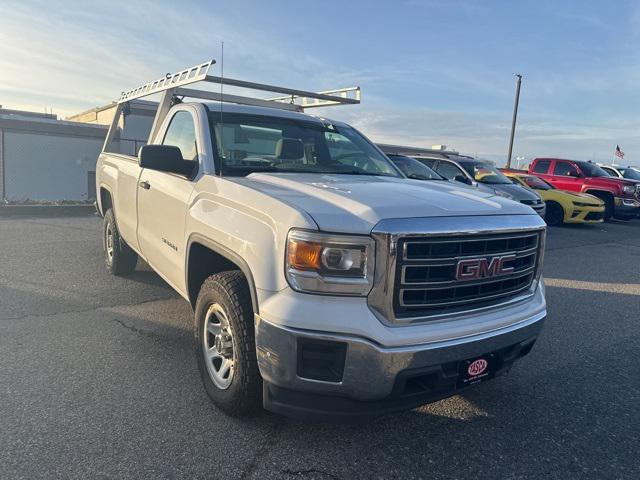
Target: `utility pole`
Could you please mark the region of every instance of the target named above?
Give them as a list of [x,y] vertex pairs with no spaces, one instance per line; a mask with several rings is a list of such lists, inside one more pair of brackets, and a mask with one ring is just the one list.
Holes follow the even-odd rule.
[[511,130],[509,147],[508,154],[508,158],[506,167],[511,169],[511,164],[513,144],[515,131],[520,92],[522,75],[518,73],[514,74],[517,79],[516,88],[516,92],[514,106],[512,123]]

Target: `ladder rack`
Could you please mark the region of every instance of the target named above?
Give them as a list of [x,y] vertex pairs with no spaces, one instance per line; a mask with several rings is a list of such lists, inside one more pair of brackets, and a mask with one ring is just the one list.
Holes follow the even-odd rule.
[[[353,87],[317,92],[313,92],[211,75],[208,74],[210,67],[216,63],[213,59],[208,61],[163,77],[140,86],[134,89],[122,92],[117,102],[117,108],[103,148],[105,150],[114,137],[116,132],[120,116],[126,103],[130,101],[158,93],[162,94],[150,133],[149,142],[154,139],[172,104],[174,97],[184,97],[281,109],[301,112],[309,108],[360,103],[361,93],[360,87]],[[183,87],[200,82],[206,82],[212,84],[225,85],[263,92],[278,93],[285,96],[271,98],[259,98],[215,92],[210,90],[202,90]]]
[[[255,105],[301,111],[307,108],[346,104],[359,104],[361,96],[360,87],[351,87],[318,92],[313,92],[229,78],[225,78],[208,74],[210,67],[215,64],[215,60],[208,61],[163,77],[128,91],[122,92],[117,103],[121,104],[136,99],[163,92],[169,92],[173,95],[251,105]],[[198,82],[205,82],[267,92],[284,94],[285,96],[266,99],[224,94],[210,91],[180,88]]]
[[[308,108],[329,106],[341,104],[356,104],[360,103],[361,95],[361,91],[360,87],[350,87],[339,89],[319,92],[313,96],[302,94],[297,95],[293,94],[289,96],[270,98],[269,101],[294,103],[296,100],[300,100],[299,106],[303,108]],[[343,101],[336,100],[337,97]]]
[[216,63],[213,59],[212,60],[172,74],[167,74],[166,76],[143,85],[137,88],[127,91],[121,93],[118,104],[164,91],[181,86],[205,80],[210,66]]

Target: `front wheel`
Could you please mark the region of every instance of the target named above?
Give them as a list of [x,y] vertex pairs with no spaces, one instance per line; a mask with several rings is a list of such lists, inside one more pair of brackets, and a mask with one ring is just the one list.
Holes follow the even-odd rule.
[[615,206],[613,198],[609,196],[604,196],[599,198],[601,198],[605,204],[604,221],[608,221],[612,218],[614,214]]
[[240,416],[252,413],[261,408],[262,383],[257,364],[252,303],[246,279],[240,271],[226,271],[208,277],[202,285],[195,307],[194,344],[200,375],[208,395],[219,408],[230,415]]
[[564,221],[564,210],[561,205],[555,202],[547,202],[547,207],[545,216],[545,220],[548,225],[552,226],[561,225]]

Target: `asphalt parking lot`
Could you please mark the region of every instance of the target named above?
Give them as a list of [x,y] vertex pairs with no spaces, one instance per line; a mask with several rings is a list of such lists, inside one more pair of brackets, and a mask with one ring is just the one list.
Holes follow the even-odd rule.
[[191,345],[191,308],[154,273],[141,266],[131,279],[110,277],[103,268],[100,235],[101,220],[95,217],[0,219],[0,478],[210,478],[214,479],[485,478],[640,478],[640,221],[550,229],[545,264],[549,310],[548,323],[534,350],[507,375],[467,393],[413,411],[349,425],[298,422],[267,414],[243,421],[226,417],[213,407],[201,386]]

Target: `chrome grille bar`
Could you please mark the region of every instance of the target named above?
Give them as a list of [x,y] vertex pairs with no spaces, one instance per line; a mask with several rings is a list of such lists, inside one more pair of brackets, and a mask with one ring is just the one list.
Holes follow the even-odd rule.
[[[539,284],[544,251],[546,225],[538,214],[526,215],[498,215],[393,219],[383,220],[374,227],[372,235],[376,241],[376,266],[374,286],[367,300],[368,305],[381,322],[391,326],[408,325],[460,317],[517,304],[532,297]],[[456,261],[465,258],[505,256],[516,251],[516,258],[504,259],[504,266],[512,262],[514,271],[500,269],[498,273],[509,273],[514,277],[500,276],[489,279],[498,283],[486,284],[486,278],[455,280]],[[424,272],[408,270],[414,266],[420,268],[427,267],[434,272],[429,276]],[[427,301],[413,290],[429,291],[430,297]],[[458,289],[455,296],[440,292],[448,289]],[[402,298],[405,306],[400,304],[400,289],[406,290]],[[434,249],[430,247],[435,241],[440,245]],[[500,239],[502,244],[491,241]],[[411,302],[421,304],[407,306]],[[425,301],[431,305],[422,306]]]
[[[530,288],[534,280],[540,243],[540,234],[536,232],[526,232],[519,234],[480,236],[466,236],[459,238],[400,239],[399,244],[402,254],[397,266],[396,283],[394,290],[394,308],[396,316],[413,315],[417,313],[423,315],[436,314],[447,310],[509,298],[522,293]],[[469,260],[488,261],[494,258],[508,257],[509,266],[507,271],[502,274],[468,280],[455,277],[459,262]]]

